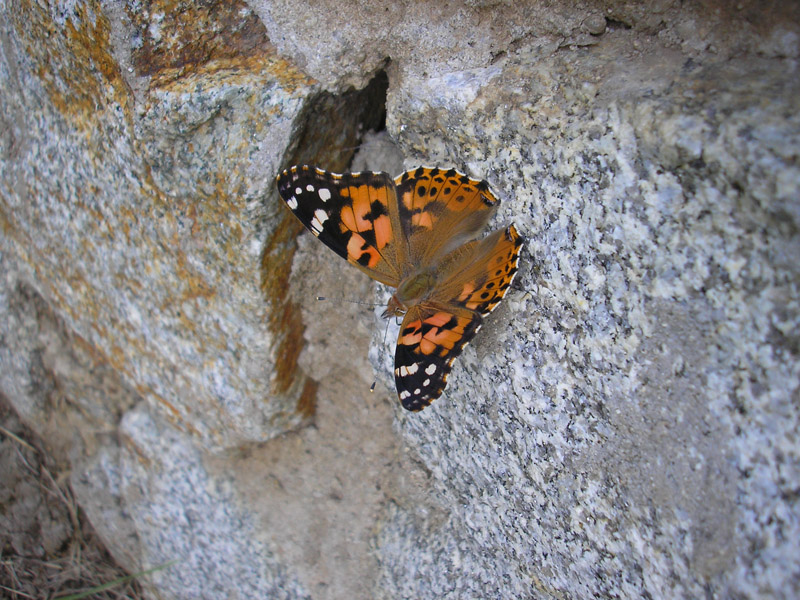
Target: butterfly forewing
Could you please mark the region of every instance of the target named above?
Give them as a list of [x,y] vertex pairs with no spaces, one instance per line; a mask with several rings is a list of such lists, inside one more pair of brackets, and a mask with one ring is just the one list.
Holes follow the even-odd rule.
[[484,228],[500,201],[490,192],[487,182],[472,179],[454,170],[422,167],[402,174],[395,179],[401,225],[409,241],[411,263],[418,265],[431,265],[455,248],[478,235]]
[[404,240],[395,234],[400,230],[398,223],[396,192],[391,177],[385,173],[364,172],[339,175],[304,165],[285,170],[277,178],[279,193],[287,205],[303,224],[308,229],[332,250],[378,281],[396,288],[401,278],[401,265],[405,259]]

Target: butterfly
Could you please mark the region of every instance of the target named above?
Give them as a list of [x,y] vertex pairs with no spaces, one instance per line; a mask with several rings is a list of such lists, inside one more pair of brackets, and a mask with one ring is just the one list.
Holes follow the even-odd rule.
[[275,178],[281,198],[302,224],[329,248],[374,279],[395,289],[383,316],[403,316],[395,352],[394,371],[397,392],[404,409],[419,412],[442,394],[454,360],[481,327],[482,321],[501,301],[516,275],[522,239],[512,224],[476,241],[499,202],[485,181],[474,180],[455,170],[422,167],[405,172],[394,179],[383,171],[336,174],[308,165],[290,167]]

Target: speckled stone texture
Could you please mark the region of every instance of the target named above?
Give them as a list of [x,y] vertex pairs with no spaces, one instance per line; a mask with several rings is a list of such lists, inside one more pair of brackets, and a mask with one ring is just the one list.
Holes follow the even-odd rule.
[[[7,4],[0,11],[0,390],[32,427],[72,460],[74,493],[115,557],[132,571],[178,560],[146,581],[153,598],[792,598],[800,595],[800,293],[800,11],[794,3],[684,3],[350,2]],[[390,295],[304,234],[278,201],[272,180],[281,166],[308,161],[334,170],[346,168],[360,142],[355,168],[399,170],[421,164],[453,167],[488,180],[503,201],[492,227],[514,222],[526,239],[514,287],[455,365],[443,398],[420,414],[404,413],[395,397],[391,373],[396,323],[385,340],[380,311],[314,296],[385,302]],[[378,124],[385,97],[385,132],[360,136]]]
[[[212,446],[226,447],[239,442],[265,439],[301,420],[296,406],[304,384],[275,368],[274,353],[291,353],[276,327],[271,328],[259,271],[267,237],[279,216],[267,210],[263,199],[272,189],[271,173],[280,164],[288,136],[310,81],[273,53],[259,21],[250,13],[242,29],[217,32],[218,56],[193,55],[190,48],[171,65],[166,47],[155,58],[148,34],[155,35],[161,19],[146,12],[109,15],[92,3],[77,3],[64,13],[56,7],[22,3],[3,12],[2,221],[5,251],[17,258],[15,268],[7,268],[9,288],[30,280],[65,321],[66,326],[99,351],[164,418]],[[185,23],[179,35],[192,36]],[[240,48],[247,35],[252,47]],[[11,382],[8,395],[19,393]]]
[[394,509],[378,543],[385,564],[410,566],[383,574],[387,597],[490,597],[502,591],[510,597],[697,597],[709,592],[720,597],[791,597],[798,591],[800,522],[797,514],[798,457],[798,326],[797,265],[800,186],[798,91],[794,60],[733,60],[721,63],[662,48],[654,59],[636,49],[631,31],[609,31],[595,47],[546,55],[521,51],[493,65],[432,80],[408,75],[389,100],[390,127],[407,150],[484,173],[507,201],[498,220],[515,219],[529,237],[527,264],[505,307],[456,368],[447,399],[422,415],[402,418],[401,433],[420,453],[445,504],[448,518],[433,526],[412,507]]

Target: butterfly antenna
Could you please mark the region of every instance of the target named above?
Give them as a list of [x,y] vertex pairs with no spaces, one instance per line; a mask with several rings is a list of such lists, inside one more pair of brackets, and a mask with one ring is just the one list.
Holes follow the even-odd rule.
[[[376,306],[382,306],[382,303],[373,303],[361,301],[347,299],[339,297],[335,298],[331,298],[322,296],[316,296],[316,301],[326,301],[345,302],[374,308]],[[387,325],[384,334],[383,341],[383,345],[385,345],[387,334],[388,334],[389,320],[387,320]],[[373,380],[373,381],[370,387],[370,392],[374,392],[378,380]]]
[[387,324],[384,333],[383,341],[383,345],[385,346],[386,340],[388,333],[389,325],[390,321],[391,320],[387,319]]
[[[385,347],[389,326],[390,321],[391,320],[387,319],[387,324],[384,333],[382,345]],[[373,382],[371,386],[370,387],[370,392],[373,393],[376,386],[377,380],[373,380]]]
[[362,301],[353,300],[340,297],[333,297],[317,296],[316,299],[318,301],[324,301],[343,302],[355,304],[363,306],[374,307],[384,305],[381,303],[373,303]]
[[357,145],[340,148],[340,150],[345,151],[349,151],[351,150],[356,151],[370,146],[391,145],[391,143],[380,139],[377,140],[373,139],[371,140],[363,141]]

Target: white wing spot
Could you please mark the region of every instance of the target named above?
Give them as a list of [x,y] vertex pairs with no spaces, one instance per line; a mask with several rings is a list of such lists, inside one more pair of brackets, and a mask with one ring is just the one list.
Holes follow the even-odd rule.
[[308,192],[312,192],[314,191],[314,187],[312,184],[308,184],[306,187],[306,189]]
[[429,375],[433,375],[433,374],[436,370],[436,366],[433,362],[425,369],[425,373]]
[[414,363],[408,366],[404,365],[398,368],[399,375],[404,376],[412,375],[416,373],[419,369],[418,363]]
[[426,387],[430,385],[430,379],[428,379],[426,378],[423,382],[423,387]]
[[323,202],[327,202],[331,197],[331,193],[329,189],[325,188],[322,188],[318,190],[318,194],[320,198]]
[[325,211],[321,209],[317,209],[314,214],[314,217],[311,222],[311,226],[312,232],[318,235],[322,232],[324,222],[328,220],[328,215]]
[[414,395],[419,395],[421,393],[421,389],[418,388],[414,390]]
[[298,187],[296,188],[295,189],[295,194],[298,195],[302,194],[303,191],[302,188]]
[[295,196],[290,197],[286,202],[290,209],[295,210],[297,209],[298,205],[298,204],[297,200]]
[[403,400],[411,396],[411,393],[406,390],[404,390],[400,392],[400,399]]

